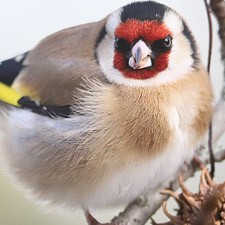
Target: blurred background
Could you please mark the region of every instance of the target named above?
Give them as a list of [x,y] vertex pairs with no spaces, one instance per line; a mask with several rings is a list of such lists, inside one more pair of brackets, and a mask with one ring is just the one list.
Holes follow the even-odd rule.
[[[84,1],[72,0],[22,0],[18,1],[14,0],[1,0],[0,27],[0,61],[20,54],[31,49],[42,39],[48,35],[61,29],[80,24],[96,21],[101,19],[111,12],[132,1],[126,0],[115,0],[111,1],[99,0],[88,0]],[[7,176],[0,173],[0,225],[81,225],[86,224],[82,211],[72,213],[62,212],[55,212],[48,208],[44,208],[26,197],[21,189],[20,191]],[[186,20],[194,34],[198,43],[204,64],[207,65],[208,39],[208,27],[206,13],[204,6],[203,0],[190,0],[186,1],[176,0],[157,0],[173,8],[181,14]],[[217,24],[213,17],[214,33],[213,52],[211,74],[216,98],[217,100],[222,86],[222,80],[223,68],[221,64],[219,51],[220,43],[217,34]],[[118,209],[114,209],[98,211],[93,213],[100,221],[107,222],[120,212],[123,207]],[[221,182],[225,180],[225,162],[216,165],[216,174],[215,178],[216,182]],[[187,186],[193,191],[197,191],[198,187],[199,173],[187,182]],[[155,217],[156,221],[161,222],[167,221],[167,219],[160,210]],[[217,145],[215,149],[225,147],[225,135]],[[171,200],[169,205],[170,213],[176,204]]]

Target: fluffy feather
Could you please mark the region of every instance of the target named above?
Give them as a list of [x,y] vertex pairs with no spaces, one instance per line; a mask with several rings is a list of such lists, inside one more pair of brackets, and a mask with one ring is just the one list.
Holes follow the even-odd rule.
[[56,105],[58,106],[71,104],[74,90],[80,85],[81,78],[85,76],[88,77],[100,77],[104,80],[104,77],[98,66],[95,56],[95,47],[97,38],[99,33],[106,21],[106,19],[101,20],[101,21],[73,27],[63,30],[49,36],[40,42],[33,50],[29,52],[23,64],[24,68],[18,75],[11,86],[23,96],[29,96],[34,99],[39,101],[44,104]]
[[53,120],[37,115],[25,110],[15,109],[11,110],[1,123],[0,128],[5,134],[5,152],[13,173],[18,181],[29,187],[38,199],[45,199],[50,203],[65,206],[69,208],[81,205],[87,208],[126,203],[132,200],[140,194],[144,194],[149,190],[155,191],[175,173],[184,161],[189,161],[193,155],[195,148],[203,138],[212,112],[211,102],[213,96],[207,92],[211,87],[206,73],[197,71],[172,84],[159,87],[134,88],[103,83],[98,80],[85,81],[87,87],[79,92],[79,101],[74,108],[75,114],[69,119],[57,119]]

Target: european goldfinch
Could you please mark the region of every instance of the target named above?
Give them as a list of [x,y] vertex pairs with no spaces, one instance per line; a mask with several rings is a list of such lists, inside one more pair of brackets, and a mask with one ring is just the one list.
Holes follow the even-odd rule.
[[39,115],[28,110],[14,107],[8,108],[1,104],[0,130],[4,133],[3,148],[9,167],[9,171],[17,182],[30,191],[37,199],[44,200],[50,204],[66,208],[82,207],[86,210],[114,206],[130,202],[139,196],[150,192],[154,193],[164,187],[179,170],[183,164],[191,160],[197,147],[202,143],[211,120],[213,93],[208,75],[200,59],[196,42],[185,21],[173,10],[154,1],[144,1],[130,3],[114,12],[101,21],[74,27],[57,32],[42,40],[38,46],[28,53],[23,61],[20,72],[14,75],[12,86],[21,96],[26,96],[47,106],[62,106],[69,105],[72,112],[68,118],[50,118]]

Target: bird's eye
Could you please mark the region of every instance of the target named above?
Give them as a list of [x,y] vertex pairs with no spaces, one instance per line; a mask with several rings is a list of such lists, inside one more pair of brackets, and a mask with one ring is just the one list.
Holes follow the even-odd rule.
[[120,38],[117,36],[115,38],[114,47],[116,51],[120,52],[124,52],[124,53],[129,51],[130,50],[130,46],[128,42],[129,41],[124,40],[126,39]]
[[117,36],[115,36],[115,42],[116,44],[119,40],[119,37]]
[[172,38],[169,34],[164,40],[164,46],[168,48],[171,47],[172,43]]
[[116,49],[118,49],[120,44],[120,38],[117,36],[115,36],[114,47]]

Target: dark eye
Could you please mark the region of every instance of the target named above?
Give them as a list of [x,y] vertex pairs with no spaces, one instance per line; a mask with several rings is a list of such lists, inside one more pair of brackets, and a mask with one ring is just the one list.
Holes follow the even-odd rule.
[[125,53],[129,51],[130,50],[130,46],[128,42],[129,41],[124,40],[126,39],[120,38],[117,36],[115,38],[114,46],[115,50],[119,52],[123,52]]
[[168,48],[171,47],[172,43],[172,38],[169,34],[164,40],[164,46]]

